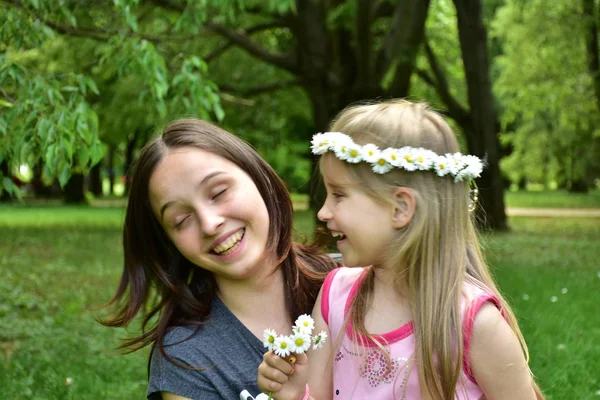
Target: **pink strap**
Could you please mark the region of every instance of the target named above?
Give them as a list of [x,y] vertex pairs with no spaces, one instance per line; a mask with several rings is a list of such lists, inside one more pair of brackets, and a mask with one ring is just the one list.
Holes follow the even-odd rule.
[[328,273],[324,281],[323,285],[321,301],[321,310],[322,316],[327,325],[329,322],[329,294],[333,279],[337,273],[341,269],[337,268]]
[[308,383],[306,385],[305,393],[302,399],[303,400],[309,400],[310,396],[310,389]]

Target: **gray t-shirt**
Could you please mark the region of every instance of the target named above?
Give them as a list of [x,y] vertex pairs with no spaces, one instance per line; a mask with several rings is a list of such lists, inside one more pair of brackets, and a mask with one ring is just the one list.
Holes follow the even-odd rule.
[[236,400],[240,398],[240,392],[246,389],[254,396],[260,393],[256,380],[258,367],[265,351],[261,341],[242,324],[216,296],[212,303],[210,314],[205,323],[194,335],[197,327],[178,327],[168,332],[164,341],[165,345],[178,343],[171,346],[165,346],[166,353],[176,361],[185,365],[206,368],[201,371],[182,368],[168,361],[155,349],[152,355],[147,398],[151,400],[161,399],[160,391],[165,391],[192,399],[207,400]]

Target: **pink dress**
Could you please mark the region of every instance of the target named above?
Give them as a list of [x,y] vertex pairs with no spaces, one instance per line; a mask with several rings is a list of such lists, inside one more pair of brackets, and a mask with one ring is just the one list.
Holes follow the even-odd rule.
[[[391,373],[386,375],[386,357],[376,344],[364,338],[364,347],[351,339],[352,327],[350,321],[346,327],[346,331],[341,340],[340,333],[351,304],[366,273],[365,268],[338,268],[330,273],[324,283],[322,299],[322,314],[329,327],[335,354],[333,370],[333,396],[334,400],[359,399],[392,399],[405,400],[420,399],[418,372],[414,361],[415,340],[412,321],[395,330],[378,336],[391,357]],[[463,315],[464,355],[463,366],[458,382],[455,399],[460,400],[479,400],[483,395],[470,371],[468,360],[473,321],[480,307],[488,300],[500,308],[500,303],[496,296],[486,292],[470,284],[464,284],[462,310]]]

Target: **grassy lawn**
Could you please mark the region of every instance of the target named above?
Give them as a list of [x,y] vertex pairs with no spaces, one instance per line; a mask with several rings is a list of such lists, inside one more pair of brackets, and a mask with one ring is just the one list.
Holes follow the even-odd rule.
[[547,191],[506,191],[505,196],[506,205],[509,207],[536,208],[600,208],[600,190],[593,190],[587,194],[569,193],[564,190],[551,190]]
[[[103,327],[94,320],[95,310],[113,294],[119,279],[121,267],[120,227],[123,216],[123,208],[45,207],[24,207],[0,206],[0,333],[0,383],[6,399],[131,399],[144,397],[146,384],[147,351],[117,357],[116,347],[127,332]],[[600,390],[600,329],[597,304],[600,291],[600,245],[600,219],[541,218],[513,218],[510,222],[513,228],[511,233],[485,236],[484,241],[487,256],[502,289],[515,309],[530,348],[532,368],[549,399],[596,399]],[[297,229],[310,233],[312,222],[310,212],[300,211],[297,215]],[[72,385],[66,385],[66,377],[72,378]]]

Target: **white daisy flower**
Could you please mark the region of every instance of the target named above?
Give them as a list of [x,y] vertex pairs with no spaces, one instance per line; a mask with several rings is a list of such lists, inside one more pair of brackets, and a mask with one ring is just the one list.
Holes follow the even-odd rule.
[[415,158],[414,162],[417,167],[417,169],[423,171],[430,170],[433,164],[434,160],[437,155],[433,151],[421,148],[415,150]]
[[380,174],[384,174],[390,171],[393,167],[390,163],[387,162],[384,158],[380,156],[376,161],[372,163],[372,170],[376,173]]
[[438,156],[434,162],[434,169],[438,176],[444,176],[450,173],[451,171],[452,160],[448,159],[444,156]]
[[291,353],[291,349],[293,348],[293,344],[290,337],[281,335],[276,338],[275,343],[273,349],[275,354],[281,357],[288,357]]
[[321,332],[312,338],[313,346],[313,350],[317,350],[322,348],[326,340],[327,336],[326,332],[325,331],[321,331]]
[[362,154],[361,152],[362,146],[358,145],[353,142],[348,146],[347,156],[346,161],[352,163],[357,163],[361,161],[363,161]]
[[276,332],[272,329],[266,329],[263,333],[263,346],[269,350],[273,350],[273,347],[277,336]]
[[462,159],[464,167],[456,176],[461,175],[462,179],[460,180],[471,180],[479,177],[483,169],[483,165],[480,159],[474,156],[468,155],[464,155]]
[[451,160],[450,167],[451,173],[454,177],[455,176],[457,175],[459,171],[463,169],[465,165],[462,154],[457,152],[458,153],[450,154],[446,154],[446,158],[450,160]]
[[311,149],[313,154],[318,155],[323,154],[329,150],[330,143],[329,139],[327,135],[322,133],[318,133],[313,136],[311,143]]
[[362,146],[362,151],[361,153],[362,159],[370,163],[373,163],[377,161],[380,157],[381,152],[377,146],[373,144],[369,144]]
[[383,151],[382,152],[382,157],[390,164],[395,167],[399,166],[400,159],[400,155],[398,149],[392,148],[388,148]]
[[310,334],[314,328],[314,321],[312,317],[307,314],[303,314],[299,316],[295,322],[294,328],[300,328],[300,332],[306,333]]
[[351,140],[341,139],[336,140],[335,144],[331,148],[334,152],[337,158],[344,161],[348,161],[350,154],[351,146],[355,144]]
[[399,150],[400,159],[399,163],[402,168],[407,171],[415,171],[418,167],[416,163],[415,164],[416,159],[416,155],[413,148],[409,147],[404,147]]
[[339,132],[325,132],[324,134],[329,144],[329,150],[333,150],[334,148],[342,143],[354,143],[351,137],[343,133]]
[[311,339],[310,334],[301,332],[291,335],[292,346],[291,350],[293,353],[300,354],[305,353],[310,348],[311,344]]

